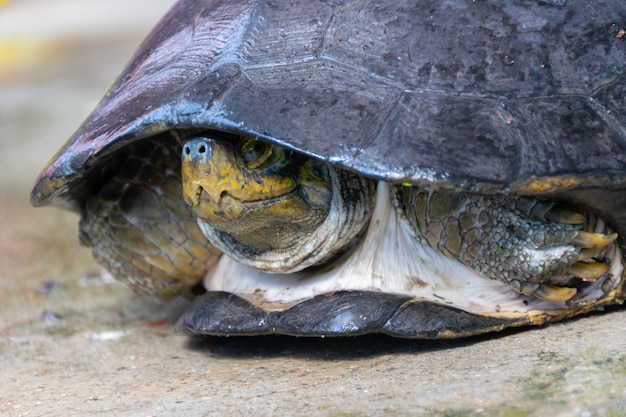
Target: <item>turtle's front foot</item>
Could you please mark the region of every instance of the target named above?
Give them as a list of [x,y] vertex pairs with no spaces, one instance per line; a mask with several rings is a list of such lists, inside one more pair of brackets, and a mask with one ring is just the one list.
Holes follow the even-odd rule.
[[[590,233],[581,231],[577,237],[568,245],[563,246],[574,253],[578,252],[578,257],[574,258],[574,263],[570,264],[570,258],[566,257],[562,260],[552,260],[549,255],[550,247],[533,250],[539,253],[540,263],[542,254],[546,264],[552,262],[558,270],[561,264],[565,271],[563,275],[576,277],[586,281],[593,281],[608,273],[609,266],[604,262],[600,262],[594,258],[607,246],[616,240],[617,234],[606,235],[601,233]],[[568,301],[577,294],[577,288],[555,285],[550,282],[554,276],[549,273],[533,275],[526,282],[513,278],[509,284],[519,291],[527,295],[531,295],[550,302],[559,302]]]
[[399,192],[406,214],[420,240],[467,265],[485,277],[503,281],[520,293],[552,302],[564,302],[573,298],[578,290],[571,286],[572,277],[585,281],[593,281],[607,274],[609,267],[603,260],[604,249],[617,239],[617,234],[593,231],[596,221],[593,216],[562,208],[556,203],[531,197],[480,196],[409,189]]
[[604,249],[617,239],[617,234],[610,234],[590,232],[583,230],[588,220],[586,215],[561,208],[556,203],[543,201],[532,197],[524,197],[517,199],[509,199],[505,202],[502,216],[498,216],[506,225],[508,232],[499,243],[499,251],[504,255],[502,273],[491,277],[506,281],[519,292],[552,302],[564,302],[573,298],[577,292],[577,288],[559,285],[558,277],[574,277],[586,281],[594,281],[607,273],[609,268],[607,264],[597,259]]

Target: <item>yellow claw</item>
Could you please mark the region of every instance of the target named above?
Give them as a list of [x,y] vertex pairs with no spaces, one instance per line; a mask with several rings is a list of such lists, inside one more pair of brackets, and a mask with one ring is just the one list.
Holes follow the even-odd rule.
[[570,274],[585,280],[593,281],[599,278],[608,272],[609,268],[607,264],[599,262],[577,262],[571,266],[570,270]]
[[591,260],[600,254],[604,249],[604,247],[598,247],[596,248],[584,249],[580,252],[578,260],[580,261]]
[[592,249],[597,248],[603,248],[614,242],[617,238],[619,234],[615,233],[610,235],[606,235],[601,233],[591,233],[581,231],[578,235],[573,241],[573,243],[583,248],[588,248]]
[[541,284],[533,293],[532,295],[545,301],[552,302],[565,302],[570,300],[576,295],[577,291],[575,288],[563,287],[559,287],[545,284]]

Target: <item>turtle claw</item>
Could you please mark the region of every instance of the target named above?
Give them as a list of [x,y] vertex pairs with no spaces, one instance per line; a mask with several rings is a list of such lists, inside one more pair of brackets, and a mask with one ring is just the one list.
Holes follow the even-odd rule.
[[585,220],[585,215],[580,213],[564,209],[557,207],[553,207],[545,212],[542,217],[546,220],[549,221],[562,224],[569,224],[573,225],[578,224],[584,224]]
[[563,208],[559,206],[554,202],[541,200],[534,197],[520,197],[515,203],[515,208],[530,215],[534,218],[541,221],[546,221],[563,224],[569,224],[573,225],[580,224],[584,224],[586,219],[585,215],[581,213]]
[[588,281],[594,281],[601,277],[608,272],[609,268],[607,264],[599,262],[577,262],[572,265],[569,271],[571,275],[582,279]]
[[590,249],[585,249],[581,250],[579,256],[578,260],[581,261],[593,261],[604,249],[604,247],[600,247],[596,248]]
[[543,300],[546,301],[555,303],[560,302],[566,302],[573,298],[577,294],[577,289],[568,287],[562,287],[546,284],[540,284],[531,295]]
[[592,233],[580,231],[577,236],[572,242],[574,244],[582,248],[593,249],[601,249],[607,246],[612,243],[617,239],[618,235],[617,233],[607,235],[600,233]]

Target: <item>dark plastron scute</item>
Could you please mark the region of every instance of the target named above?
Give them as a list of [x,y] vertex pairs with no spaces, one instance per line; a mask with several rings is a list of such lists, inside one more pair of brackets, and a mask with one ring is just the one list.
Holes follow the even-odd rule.
[[260,335],[269,333],[267,323],[267,313],[244,299],[234,294],[225,292],[209,292],[201,297],[178,321],[175,327],[176,331],[194,334],[221,335],[225,336],[236,335]]
[[278,329],[286,334],[329,335],[360,335],[380,332],[387,321],[409,297],[396,294],[362,291],[342,291],[329,294],[322,294],[300,303],[275,316],[273,321]]
[[396,337],[417,338],[452,338],[492,331],[501,330],[510,326],[522,324],[524,320],[492,317],[485,315],[474,314],[455,308],[422,300],[411,300],[401,306],[385,325],[383,329],[385,333]]

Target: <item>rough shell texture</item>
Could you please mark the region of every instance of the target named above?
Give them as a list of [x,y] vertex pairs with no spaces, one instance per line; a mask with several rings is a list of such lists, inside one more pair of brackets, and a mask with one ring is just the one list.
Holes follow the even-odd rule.
[[[427,181],[484,192],[512,190],[529,193],[553,192],[590,186],[616,190],[626,187],[626,39],[618,35],[626,22],[626,3],[621,0],[552,0],[478,1],[464,0],[305,2],[284,4],[268,1],[241,2],[181,0],[149,35],[131,62],[90,117],[41,176],[32,196],[34,204],[74,205],[71,201],[81,198],[81,176],[103,156],[131,141],[170,128],[209,128],[246,133],[276,142],[377,178],[418,183]],[[613,223],[626,224],[626,216],[616,212],[626,201],[622,192],[601,193],[591,198],[603,213],[614,213]],[[532,178],[554,178],[549,185],[536,186]]]

